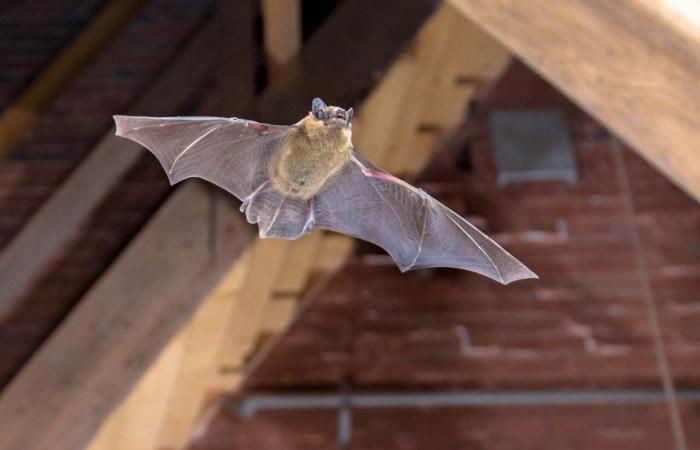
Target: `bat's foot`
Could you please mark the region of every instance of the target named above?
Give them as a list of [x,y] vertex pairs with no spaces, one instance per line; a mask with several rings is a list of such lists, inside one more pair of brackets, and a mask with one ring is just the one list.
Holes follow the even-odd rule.
[[304,230],[304,234],[307,235],[311,233],[313,229],[315,223],[314,206],[314,201],[313,197],[308,200],[308,208],[309,206],[307,221]]
[[309,235],[312,231],[314,227],[315,221],[311,220],[311,221],[307,223],[304,229],[304,233],[305,235]]
[[251,202],[254,198],[269,182],[269,180],[261,184],[259,187],[243,200],[241,205],[239,209],[241,213],[245,214]]
[[251,197],[247,198],[242,202],[240,207],[239,209],[241,213],[245,214],[246,210],[248,207],[250,203],[250,198]]

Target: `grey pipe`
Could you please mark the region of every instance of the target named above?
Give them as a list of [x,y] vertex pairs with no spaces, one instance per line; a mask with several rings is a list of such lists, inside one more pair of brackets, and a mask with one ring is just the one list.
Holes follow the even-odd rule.
[[[340,394],[336,392],[328,393],[298,394],[251,394],[233,406],[240,416],[249,418],[254,416],[258,410],[271,409],[275,410],[286,409],[337,409],[349,403],[353,409],[364,408],[369,409],[403,407],[419,408],[426,407],[442,407],[512,405],[550,405],[569,404],[640,403],[659,402],[665,399],[663,391],[659,389],[627,389],[599,390],[525,390],[492,392],[476,391],[409,392],[403,393],[356,393]],[[677,398],[682,401],[700,401],[700,389],[680,389]]]

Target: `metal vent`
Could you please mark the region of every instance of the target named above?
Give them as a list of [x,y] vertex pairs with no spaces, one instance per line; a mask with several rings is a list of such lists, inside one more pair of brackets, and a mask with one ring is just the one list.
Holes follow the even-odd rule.
[[512,182],[532,180],[562,180],[572,183],[577,181],[577,169],[570,138],[563,114],[559,111],[540,110],[518,111],[509,111],[497,110],[490,113],[490,128],[492,137],[499,185],[507,184]]

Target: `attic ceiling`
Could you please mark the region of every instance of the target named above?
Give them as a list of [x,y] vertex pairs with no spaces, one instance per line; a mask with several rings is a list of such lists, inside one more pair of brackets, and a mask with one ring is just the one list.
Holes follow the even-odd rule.
[[[479,29],[483,26],[597,117],[607,119],[608,109],[596,109],[536,55],[512,40],[528,30],[508,27],[476,2],[382,2],[299,2],[299,36],[281,41],[292,63],[275,64],[266,53],[265,11],[287,17],[277,1],[151,0],[120,5],[128,19],[60,89],[0,164],[0,417],[0,447],[38,449],[50,442],[57,448],[190,450],[340,448],[337,409],[268,410],[244,419],[234,405],[256,394],[478,393],[524,391],[653,392],[659,399],[639,405],[604,402],[590,404],[352,409],[347,448],[559,448],[682,449],[664,400],[648,307],[643,302],[645,279],[649,280],[674,385],[681,396],[677,406],[687,448],[700,447],[698,393],[700,376],[700,311],[695,293],[700,290],[700,208],[694,200],[522,62],[512,61],[500,43]],[[355,144],[375,162],[406,177],[478,225],[539,274],[541,279],[503,287],[470,273],[435,269],[400,274],[386,255],[373,246],[329,233],[297,242],[253,241],[229,198],[194,183],[172,190],[153,158],[111,137],[112,115],[126,111],[154,114],[235,114],[289,123],[317,92],[358,107]],[[68,45],[115,2],[29,0],[0,4],[0,105],[5,115]],[[550,180],[498,184],[489,116],[495,111],[543,111],[562,113],[570,135],[579,178],[573,183]],[[184,233],[202,245],[167,273],[140,263],[190,251],[175,240]],[[641,145],[642,152],[691,193],[693,164],[667,166]],[[89,178],[99,160],[123,151],[99,181]],[[140,286],[160,289],[175,275],[181,288],[158,299]],[[193,218],[190,223],[154,231],[166,214]],[[611,119],[608,125],[634,144],[633,129]],[[573,0],[561,17],[575,22],[583,4]],[[68,355],[85,366],[77,371],[61,364]],[[378,27],[400,15],[400,27]],[[652,127],[655,146],[664,137]],[[631,231],[638,231],[641,245],[636,247]],[[627,194],[619,174],[629,177]],[[542,32],[540,17],[530,27]],[[347,31],[369,29],[361,37]],[[501,8],[520,8],[499,0]]]

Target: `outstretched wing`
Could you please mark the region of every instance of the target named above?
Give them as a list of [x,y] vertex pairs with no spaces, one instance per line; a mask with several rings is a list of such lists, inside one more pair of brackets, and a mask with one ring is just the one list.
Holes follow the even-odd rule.
[[114,115],[116,126],[116,134],[140,143],[155,155],[167,173],[172,185],[188,177],[199,177],[217,185],[243,200],[268,180],[270,163],[292,127],[271,125],[235,118],[203,117],[146,117]]
[[534,273],[470,223],[423,191],[373,166],[354,151],[351,159],[345,166],[314,199],[315,225],[324,228],[350,235],[374,243],[388,252],[402,271],[430,267],[451,267],[473,271],[505,284],[521,279],[537,277]]

